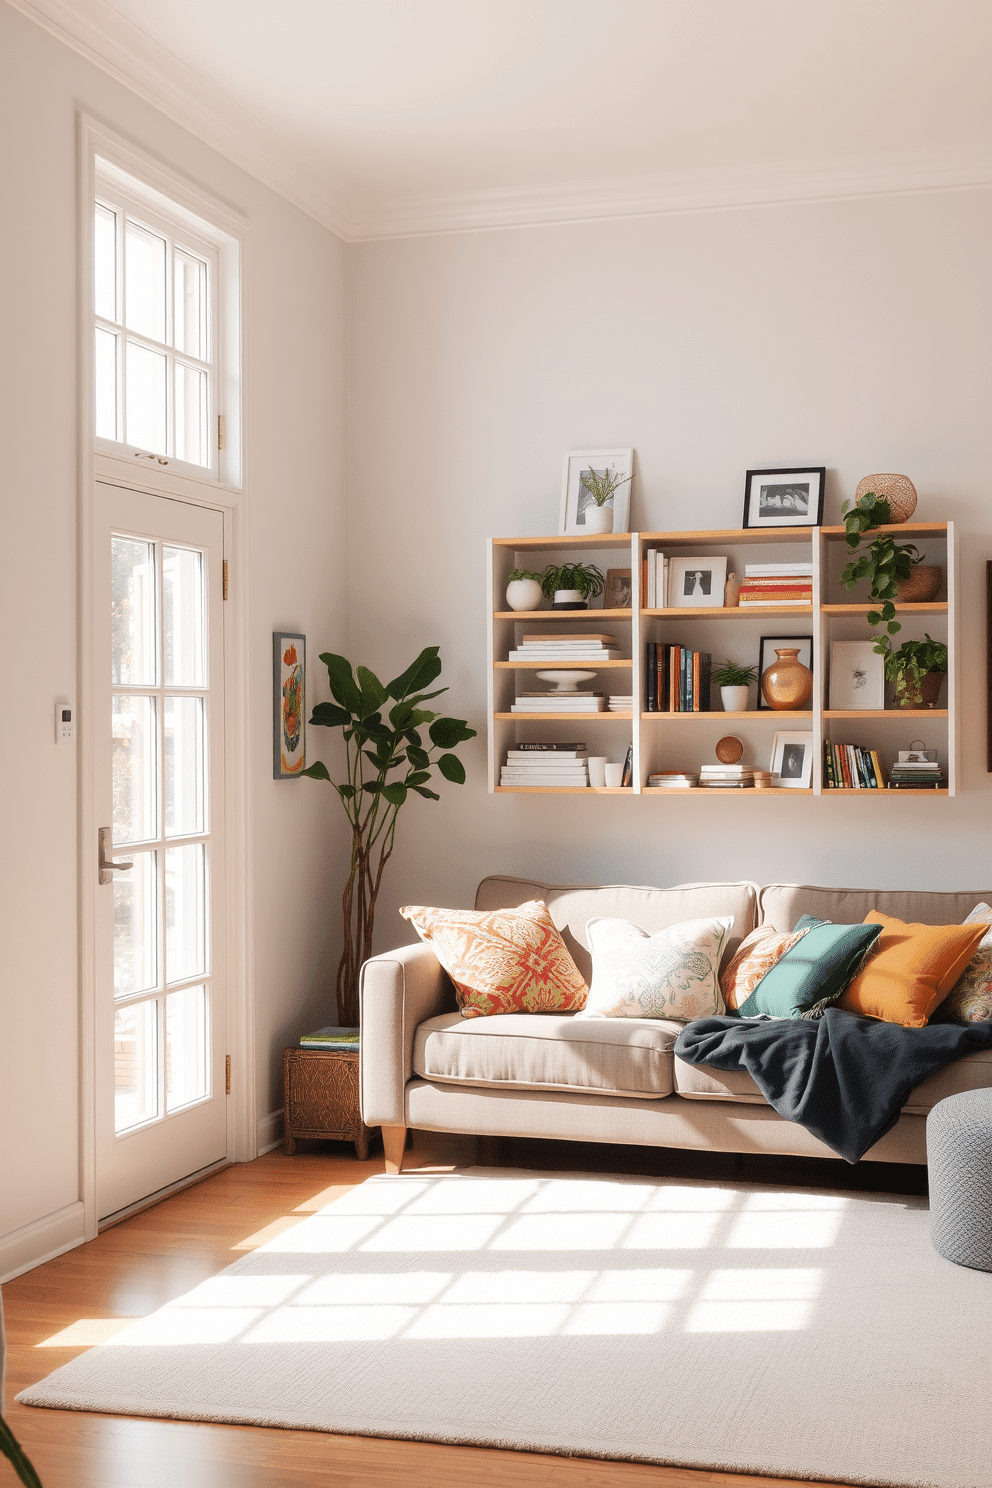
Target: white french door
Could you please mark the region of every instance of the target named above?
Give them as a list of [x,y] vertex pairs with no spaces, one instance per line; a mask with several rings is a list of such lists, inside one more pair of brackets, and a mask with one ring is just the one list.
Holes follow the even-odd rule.
[[96,786],[100,841],[92,846],[96,889],[96,1165],[98,1217],[106,1217],[225,1157],[227,1151],[223,846],[223,516],[218,511],[97,482],[94,541],[94,643],[96,663]]

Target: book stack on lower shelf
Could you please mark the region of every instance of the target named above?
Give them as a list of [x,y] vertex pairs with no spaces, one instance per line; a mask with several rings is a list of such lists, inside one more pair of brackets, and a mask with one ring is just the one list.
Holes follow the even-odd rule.
[[633,694],[628,694],[620,695],[614,694],[610,694],[608,698],[608,711],[613,712],[631,712],[633,708]]
[[915,760],[917,761],[901,761],[891,767],[888,785],[888,789],[914,790],[939,789],[947,783],[938,761]]
[[711,653],[694,651],[680,644],[668,644],[648,642],[646,649],[646,694],[645,711],[650,712],[710,712],[710,685]]
[[699,775],[683,772],[655,772],[648,776],[647,784],[649,788],[680,789],[689,789],[697,787],[699,783]]
[[622,655],[615,636],[605,633],[583,633],[567,636],[543,633],[525,634],[517,647],[509,652],[508,660],[518,662],[577,662],[614,660]]
[[849,744],[834,744],[829,740],[824,741],[824,789],[882,789],[886,783],[877,751]]
[[566,743],[521,743],[507,750],[507,759],[501,770],[500,785],[505,786],[526,787],[582,787],[588,785],[587,748],[585,741]]
[[805,562],[759,563],[745,565],[745,576],[740,585],[739,606],[743,608],[762,606],[783,607],[812,604],[812,564]]
[[517,693],[510,711],[516,714],[541,713],[592,713],[605,711],[607,707],[607,696],[601,692],[570,690],[564,691],[524,691]]
[[740,764],[710,764],[700,766],[699,786],[704,787],[722,789],[740,789],[753,787],[754,779],[752,767]]
[[299,1048],[317,1050],[351,1051],[359,1052],[360,1027],[327,1026],[301,1036],[299,1042]]

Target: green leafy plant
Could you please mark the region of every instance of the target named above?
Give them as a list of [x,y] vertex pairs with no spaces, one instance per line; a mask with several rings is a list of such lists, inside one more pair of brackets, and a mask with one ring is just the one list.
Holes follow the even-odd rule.
[[948,665],[948,652],[946,644],[932,639],[926,632],[924,641],[905,640],[896,651],[886,635],[878,638],[873,650],[885,656],[884,668],[886,677],[895,683],[895,702],[901,707],[920,706],[921,685],[924,678],[931,673],[946,673]]
[[[870,626],[875,627],[884,624],[888,635],[896,634],[902,627],[895,619],[895,604],[899,585],[924,558],[914,544],[898,544],[889,533],[878,535],[867,549],[847,563],[839,579],[848,590],[853,590],[859,578],[869,579],[869,599],[882,602],[879,609],[869,611],[867,617]],[[888,500],[868,491],[853,505],[845,501],[843,508],[847,547],[853,551],[858,551],[864,534],[889,522],[890,508]]]
[[42,1488],[41,1480],[6,1420],[0,1415],[0,1453],[10,1461],[20,1482],[28,1488]]
[[385,685],[363,665],[353,670],[345,656],[323,652],[319,658],[326,664],[333,702],[316,704],[310,722],[316,726],[341,729],[345,745],[345,780],[335,783],[322,761],[300,773],[332,783],[351,826],[350,870],[342,897],[344,945],[336,977],[337,1013],[342,1025],[358,1024],[358,983],[361,966],[372,953],[375,909],[384,869],[393,850],[398,812],[412,793],[433,801],[441,799],[428,785],[435,765],[446,780],[462,785],[466,778],[463,764],[451,750],[477,735],[464,720],[443,716],[422,706],[448,689],[427,690],[443,669],[436,646],[425,648],[406,670]]
[[576,590],[587,600],[605,592],[605,578],[598,566],[576,563],[560,565],[548,565],[540,577],[543,591],[546,597],[552,601],[556,590]]
[[604,506],[620,487],[632,479],[632,475],[622,476],[611,467],[603,471],[588,469],[580,474],[580,485],[586,489],[599,507]]
[[507,583],[515,582],[523,580],[533,580],[539,583],[542,581],[542,573],[529,571],[521,568],[516,568],[510,574],[508,578]]
[[711,670],[711,679],[718,687],[737,687],[748,686],[757,681],[758,677],[758,666],[744,667],[729,661]]

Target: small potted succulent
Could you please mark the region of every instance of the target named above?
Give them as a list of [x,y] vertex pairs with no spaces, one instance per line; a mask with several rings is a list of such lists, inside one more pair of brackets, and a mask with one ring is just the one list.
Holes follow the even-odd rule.
[[758,677],[758,666],[742,667],[728,660],[724,664],[712,669],[711,680],[719,686],[722,704],[726,712],[748,712],[749,692],[750,686],[756,682]]
[[611,467],[604,470],[586,469],[580,474],[580,485],[593,499],[594,505],[586,505],[583,514],[583,531],[590,533],[607,533],[613,530],[614,514],[612,505],[607,505],[621,486],[632,479],[631,475],[623,476]]
[[589,600],[603,593],[605,589],[605,577],[597,565],[585,565],[580,562],[560,565],[547,565],[541,577],[541,584],[544,594],[557,609],[587,609]]
[[878,638],[873,649],[885,657],[884,668],[886,677],[895,684],[895,703],[897,707],[917,709],[934,708],[937,704],[943,677],[948,667],[948,652],[946,644],[933,640],[927,632],[923,641],[905,640],[897,650],[893,649],[887,634]]
[[539,609],[543,593],[542,586],[542,574],[516,567],[509,575],[506,591],[506,602],[510,609],[517,611],[531,611]]

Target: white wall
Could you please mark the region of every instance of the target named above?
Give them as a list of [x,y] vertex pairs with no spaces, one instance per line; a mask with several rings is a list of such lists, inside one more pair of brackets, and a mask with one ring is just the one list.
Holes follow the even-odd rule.
[[[404,902],[470,904],[476,879],[495,870],[562,881],[666,883],[739,877],[837,883],[949,887],[992,884],[987,848],[991,796],[984,758],[984,562],[992,553],[988,427],[992,344],[992,194],[980,190],[384,242],[352,248],[350,453],[352,506],[369,514],[349,548],[353,650],[371,665],[395,666],[420,644],[440,642],[452,712],[465,714],[481,734],[468,750],[469,784],[442,787],[442,804],[405,807],[379,925],[380,946],[413,938],[392,910]],[[869,471],[906,471],[920,490],[919,519],[956,520],[963,532],[963,793],[954,800],[590,799],[488,796],[485,785],[485,538],[556,531],[563,450],[628,445],[638,452],[631,526],[644,530],[740,526],[745,469],[809,462],[828,466],[826,521],[839,521],[841,501]]]
[[314,663],[318,650],[343,644],[345,619],[344,250],[335,238],[15,12],[0,3],[0,447],[4,451],[0,477],[0,834],[0,1263],[12,1232],[35,1225],[26,1243],[44,1247],[46,1218],[78,1201],[77,889],[75,756],[53,744],[54,700],[76,696],[76,110],[86,110],[240,212],[248,221],[246,336],[249,372],[246,408],[251,620],[250,658],[258,1069],[234,1075],[256,1080],[260,1115],[279,1105],[278,1051],[304,1024],[330,1016],[334,928],[326,903],[342,839],[329,794],[310,782],[274,783],[271,766],[271,631],[279,625],[307,632]]

